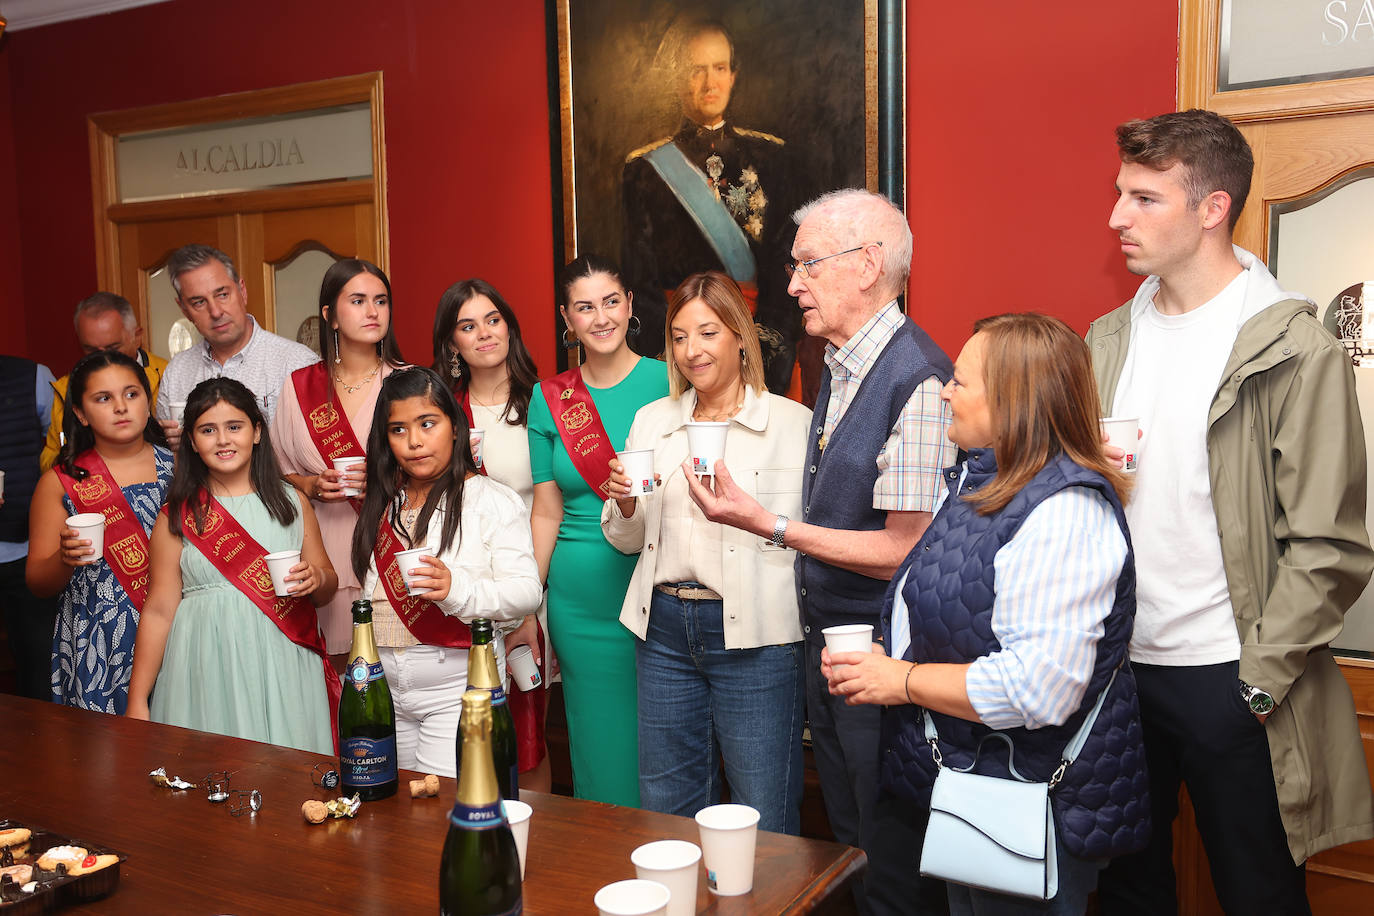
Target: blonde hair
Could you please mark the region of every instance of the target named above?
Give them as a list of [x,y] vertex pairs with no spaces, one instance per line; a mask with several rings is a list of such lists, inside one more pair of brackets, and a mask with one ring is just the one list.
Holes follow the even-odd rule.
[[1073,462],[1106,478],[1123,504],[1128,500],[1130,480],[1104,456],[1099,422],[1100,404],[1087,345],[1066,323],[1057,318],[1030,312],[982,318],[973,325],[974,333],[983,337],[983,378],[992,425],[997,474],[989,485],[966,497],[983,516],[999,511],[1054,458],[1062,453]]
[[673,359],[672,322],[677,313],[690,302],[700,300],[713,310],[725,326],[739,338],[741,350],[741,380],[759,394],[766,390],[760,345],[753,318],[736,283],[725,274],[713,270],[691,275],[681,283],[671,296],[665,319],[665,351],[670,392],[673,398],[679,397],[689,386]]

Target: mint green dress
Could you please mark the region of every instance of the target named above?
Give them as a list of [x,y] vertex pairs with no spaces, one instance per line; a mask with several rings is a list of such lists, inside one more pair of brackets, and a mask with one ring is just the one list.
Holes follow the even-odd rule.
[[[149,707],[152,721],[333,755],[332,724],[322,662],[318,655],[291,642],[267,616],[220,573],[200,551],[183,537],[180,565],[184,592],[169,630],[162,664]],[[284,527],[274,520],[256,494],[219,499],[221,504],[268,553],[302,547],[304,526],[299,513],[292,524]]]
[[[603,501],[587,484],[570,460],[544,398],[541,386],[537,386],[530,404],[528,428],[532,477],[535,484],[554,480],[563,494],[564,513],[548,572],[548,628],[562,675],[576,797],[635,807],[640,805],[637,739],[637,698],[634,635],[619,623],[620,610],[637,557],[620,553],[605,540],[600,524]],[[668,394],[666,363],[642,357],[627,377],[611,389],[588,388],[613,448],[623,449],[634,414],[643,406]]]

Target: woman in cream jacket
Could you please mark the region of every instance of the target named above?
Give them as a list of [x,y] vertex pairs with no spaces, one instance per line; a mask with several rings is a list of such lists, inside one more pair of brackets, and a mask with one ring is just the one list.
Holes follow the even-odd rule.
[[797,403],[768,393],[764,384],[759,343],[748,308],[735,284],[723,274],[711,272],[689,277],[672,296],[666,320],[671,395],[640,408],[630,430],[626,449],[653,449],[657,486],[645,497],[627,498],[630,481],[618,459],[611,461],[611,491],[601,516],[607,541],[624,553],[640,555],[619,618],[637,637],[640,791],[644,808],[687,816],[720,800],[719,757],[723,759],[732,800],[760,810],[760,829],[797,834],[802,783],[801,734],[803,719],[801,638],[793,570],[794,553],[743,531],[707,521],[687,494],[688,421],[729,422],[724,458],[738,484],[774,512],[795,517],[801,514],[801,481],[810,411]]

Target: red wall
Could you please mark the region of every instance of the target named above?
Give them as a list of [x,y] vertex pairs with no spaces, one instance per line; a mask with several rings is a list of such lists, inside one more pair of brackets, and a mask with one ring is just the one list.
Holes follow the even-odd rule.
[[[0,348],[46,361],[60,374],[78,354],[65,316],[96,284],[85,118],[87,114],[375,70],[384,71],[391,247],[397,330],[405,354],[426,361],[434,302],[449,282],[475,274],[492,281],[517,307],[541,369],[553,369],[553,244],[543,1],[480,3],[240,0],[230,6],[203,0],[176,1],[6,35],[0,46],[0,321],[15,332]],[[908,0],[908,196],[916,247],[911,311],[953,354],[963,342],[974,317],[1030,307],[1061,315],[1079,328],[1126,297],[1134,287],[1106,225],[1116,164],[1111,128],[1121,120],[1174,107],[1178,6],[1061,0],[1056,4],[959,5],[940,0]],[[62,315],[60,323],[35,320],[37,315]]]

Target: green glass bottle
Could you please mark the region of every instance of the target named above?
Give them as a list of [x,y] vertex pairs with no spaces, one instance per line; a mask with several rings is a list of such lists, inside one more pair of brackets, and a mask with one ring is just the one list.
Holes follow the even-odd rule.
[[338,712],[341,789],[345,795],[357,794],[365,801],[373,801],[396,794],[398,784],[395,718],[391,696],[374,640],[371,601],[359,600],[352,603],[353,637]]
[[522,885],[517,846],[503,809],[491,756],[490,741],[492,722],[491,694],[486,689],[469,689],[462,697],[460,740],[466,744],[467,767],[460,773],[456,803],[449,816],[450,824],[440,860],[440,916],[517,916],[522,913]]
[[[492,620],[477,618],[471,624],[472,640],[468,658],[467,685],[469,689],[483,689],[489,691],[491,699],[492,731],[490,744],[498,786],[503,799],[519,800],[517,746],[514,722],[499,675],[494,650]],[[464,750],[461,723],[455,749],[456,771],[461,779]]]

